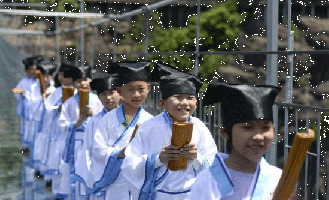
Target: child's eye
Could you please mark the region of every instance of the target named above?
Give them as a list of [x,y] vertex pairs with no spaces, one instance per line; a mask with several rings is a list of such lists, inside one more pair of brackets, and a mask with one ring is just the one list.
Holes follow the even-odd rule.
[[270,130],[271,126],[262,126],[262,129],[268,131],[266,130]]
[[253,126],[246,125],[246,126],[241,127],[246,130],[252,130],[253,128]]

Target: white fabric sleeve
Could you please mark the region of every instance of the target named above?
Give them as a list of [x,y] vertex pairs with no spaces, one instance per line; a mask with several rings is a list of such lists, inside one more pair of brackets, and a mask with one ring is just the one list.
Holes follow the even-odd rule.
[[190,200],[220,200],[220,198],[221,198],[217,188],[214,187],[216,187],[216,183],[214,186],[214,181],[212,176],[209,170],[205,170],[198,174],[198,175],[194,184],[191,189]]
[[97,130],[96,128],[95,134],[93,139],[92,152],[92,165],[91,169],[94,174],[94,180],[95,182],[101,179],[102,176],[104,172],[106,166],[111,155],[115,149],[116,148],[110,147],[106,143],[110,140],[109,135],[111,134],[108,129],[108,121],[106,116],[104,117],[103,117],[99,124]]
[[141,134],[142,134],[141,130],[142,126],[137,131],[136,135],[135,137],[127,147],[125,151],[126,156],[122,164],[121,168],[121,172],[126,179],[135,187],[140,190],[142,188],[145,178],[145,166],[147,159],[148,155],[147,154],[143,154],[143,144],[141,138]]

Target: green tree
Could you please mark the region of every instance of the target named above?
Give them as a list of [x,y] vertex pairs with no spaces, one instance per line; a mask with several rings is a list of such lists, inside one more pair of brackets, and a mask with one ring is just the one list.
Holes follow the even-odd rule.
[[[200,20],[200,51],[215,51],[232,50],[235,40],[241,32],[244,20],[248,16],[244,15],[241,15],[238,10],[237,0],[231,0],[219,4],[219,5],[201,13]],[[156,13],[151,13],[150,30],[149,52],[157,52],[190,51],[194,52],[196,43],[196,30],[197,18],[195,15],[190,17],[186,27],[179,27],[163,28],[159,22],[160,15]],[[232,60],[229,56],[217,55],[204,55],[200,57],[200,66],[199,75],[204,79],[211,79],[215,71],[222,65],[227,64]],[[177,55],[173,56],[150,56],[150,60],[160,60],[178,67],[183,70],[193,70],[194,64],[195,56],[184,55],[184,56]],[[144,17],[137,17],[132,29],[125,37],[124,42],[132,42],[134,39],[141,51],[144,47],[141,42],[144,40],[143,23]]]
[[[78,0],[49,0],[47,2],[49,6],[47,9],[49,11],[56,11],[65,12],[63,11],[70,12],[79,12],[79,5]],[[40,3],[45,1],[39,0],[30,0],[31,3]]]

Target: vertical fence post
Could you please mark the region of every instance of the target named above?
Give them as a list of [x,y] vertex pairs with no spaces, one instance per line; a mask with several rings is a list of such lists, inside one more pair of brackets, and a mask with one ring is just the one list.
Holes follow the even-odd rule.
[[59,39],[60,41],[59,36],[59,16],[56,16],[55,22],[56,24],[56,33],[55,31],[56,37],[56,63],[59,70],[60,62],[60,54]]
[[[307,194],[308,196],[307,189],[308,173],[308,161],[309,161],[308,157],[308,153],[306,154],[305,165],[305,174],[304,189],[304,200],[307,200]],[[309,110],[307,110],[306,119],[306,131],[308,130],[309,126]]]
[[321,130],[320,132],[321,126],[321,113],[319,110],[317,113],[317,130],[316,134],[317,146],[317,159],[316,176],[316,186],[315,190],[316,194],[315,195],[315,199],[319,199],[319,191],[320,167],[320,146]]
[[145,22],[144,20],[145,32],[145,56],[144,60],[148,60],[148,49],[149,33],[149,13],[150,15],[149,10],[148,12],[145,8],[146,11],[144,12]]
[[[84,66],[85,56],[85,35],[84,28],[81,28],[81,42],[80,46],[81,50],[81,60],[80,65],[83,66]],[[80,13],[84,13],[84,0],[80,0]],[[80,21],[80,25],[83,26],[84,24],[84,18],[81,18]]]
[[[44,47],[43,40],[44,35],[40,35],[40,39],[39,37],[40,41],[40,55],[43,55],[44,51]],[[39,29],[41,32],[43,28],[43,21],[41,17],[40,16]]]
[[91,43],[91,52],[90,65],[92,69],[93,73],[94,73],[96,69],[95,70],[94,63],[94,32],[92,28]]
[[78,56],[79,58],[78,51],[78,40],[79,42],[78,38],[78,34],[77,33],[75,40],[76,40],[75,45],[76,43],[75,50],[75,66],[78,66]]
[[[286,98],[287,102],[292,103],[293,91],[293,54],[288,54],[287,57],[287,63],[289,63],[288,77],[286,77],[286,90],[287,90],[286,94],[290,96],[287,96]],[[287,51],[289,52],[293,50],[294,42],[294,33],[291,29],[292,22],[291,17],[292,8],[291,7],[291,0],[287,0],[287,13],[284,15],[287,15]]]
[[25,54],[25,38],[23,34],[21,36],[21,50],[22,54]]
[[116,62],[117,58],[116,60],[117,54],[116,50],[117,36],[117,32],[115,27],[113,28],[114,30],[114,41],[113,56],[113,62]]
[[[267,51],[277,51],[278,49],[278,25],[279,5],[279,1],[277,0],[269,0],[271,1],[267,1],[266,13],[267,13],[266,17],[267,25]],[[277,86],[278,68],[278,55],[276,54],[268,54],[267,56],[266,71],[267,69],[266,83],[269,85]],[[274,144],[273,146],[272,144],[267,155],[268,160],[270,164],[276,165],[277,138],[275,135]],[[277,109],[275,104],[274,107],[273,119],[277,119],[278,116],[276,111]],[[277,124],[275,124],[275,125],[277,129]]]
[[197,19],[196,36],[196,47],[195,58],[194,75],[198,75],[199,59],[199,45],[200,29],[200,9],[201,5],[200,0],[197,0]]
[[64,45],[62,46],[64,46],[63,55],[63,60],[67,59],[67,43],[65,42],[66,40],[65,35],[65,31],[64,34],[62,36],[62,40],[64,41]]

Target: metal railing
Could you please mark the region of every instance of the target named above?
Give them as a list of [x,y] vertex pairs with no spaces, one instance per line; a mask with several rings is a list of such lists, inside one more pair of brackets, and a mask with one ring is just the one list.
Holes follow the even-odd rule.
[[[301,113],[306,112],[304,127],[306,129],[310,127],[310,121],[313,120],[317,128],[317,137],[310,152],[308,152],[303,170],[300,180],[303,180],[303,184],[299,183],[302,189],[298,189],[298,194],[305,199],[318,199],[323,197],[319,196],[321,165],[321,135],[323,130],[321,130],[321,115],[329,110],[327,109],[301,105],[284,103],[277,103],[274,107],[274,122],[276,130],[276,135],[272,147],[267,155],[271,164],[280,165],[285,162],[280,161],[281,155],[280,153],[282,149],[282,153],[283,160],[286,160],[292,140],[289,136],[292,136],[299,131],[301,127],[300,118]],[[194,73],[197,73],[200,55],[211,54],[216,55],[220,54],[231,55],[241,54],[242,55],[250,54],[267,55],[267,84],[277,85],[277,69],[278,55],[286,56],[291,58],[293,54],[329,54],[329,50],[313,51],[293,51],[293,45],[288,44],[288,51],[277,51],[278,47],[277,35],[278,25],[277,14],[278,16],[278,0],[272,1],[267,1],[267,28],[268,42],[267,51],[228,51],[206,52],[200,52],[199,45],[200,23],[197,23],[196,30],[196,51],[186,52],[148,52],[149,46],[148,40],[149,36],[148,32],[149,20],[144,20],[144,25],[148,27],[145,31],[145,51],[128,53],[117,53],[117,35],[116,28],[114,28],[114,49],[109,54],[113,55],[112,60],[116,61],[116,55],[135,55],[142,56],[146,59],[151,55],[155,55],[170,56],[174,55],[193,56],[195,60],[194,64],[195,68]],[[220,133],[221,121],[220,108],[219,104],[203,107],[202,100],[203,93],[199,93],[199,105],[194,115],[202,120],[207,126],[211,132],[218,146],[218,151],[226,152],[226,139]],[[102,24],[111,20],[106,18],[99,21],[77,27],[61,30],[59,28],[59,18],[56,16],[56,31],[51,33],[56,35],[56,60],[58,64],[61,56],[59,46],[60,41],[59,36],[61,34],[88,28]],[[153,115],[159,114],[162,111],[159,105],[160,95],[159,87],[153,83],[151,91],[144,107]],[[176,0],[167,0],[120,15],[112,15],[111,19],[122,19],[133,16],[143,14],[147,17],[150,11],[169,4]],[[288,40],[291,41],[291,19],[288,23]],[[8,30],[12,33],[32,34],[32,32],[13,30]],[[197,0],[198,6],[198,22],[200,17],[200,0]],[[291,8],[287,7],[288,20],[291,13]],[[293,76],[291,67],[288,71],[291,77]],[[309,172],[315,165],[315,177],[313,171]],[[35,30],[35,34],[40,34],[43,32]],[[327,188],[324,194],[328,195],[329,188]],[[290,84],[290,92],[292,95],[292,84]],[[91,57],[94,58],[94,52],[91,52]],[[287,80],[287,84],[291,83],[291,79]],[[0,30],[3,33],[8,33],[4,30]],[[284,131],[279,129],[284,126]],[[328,186],[329,180],[325,180]],[[40,48],[42,53],[43,44]],[[83,58],[86,56],[82,55],[79,57]],[[290,114],[293,110],[293,116]],[[284,113],[282,116],[278,113]],[[295,122],[294,128],[292,123]],[[86,46],[82,43],[81,46]],[[76,56],[77,61],[79,56]],[[291,126],[294,131],[291,131]]]

